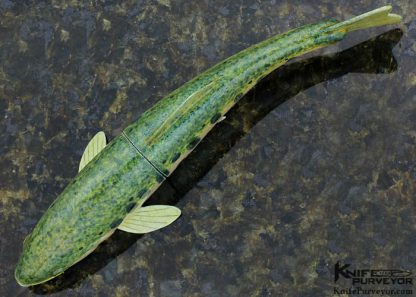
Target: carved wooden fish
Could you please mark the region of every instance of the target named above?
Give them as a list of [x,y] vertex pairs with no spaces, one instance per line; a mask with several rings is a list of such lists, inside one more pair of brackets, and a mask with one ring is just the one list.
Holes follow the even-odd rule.
[[151,232],[168,225],[180,216],[180,210],[174,206],[162,205],[142,207],[142,205],[209,131],[220,121],[230,108],[262,78],[292,58],[319,48],[333,44],[343,39],[347,33],[354,30],[400,22],[401,16],[390,14],[391,6],[385,6],[343,22],[331,20],[301,27],[273,37],[240,52],[209,69],[162,99],[107,145],[104,133],[100,132],[90,141],[82,157],[78,174],[53,203],[39,221],[32,232],[24,241],[23,250],[15,271],[15,278],[21,286],[30,286],[44,282],[62,273],[68,268],[88,255],[117,229],[135,233],[144,233]]

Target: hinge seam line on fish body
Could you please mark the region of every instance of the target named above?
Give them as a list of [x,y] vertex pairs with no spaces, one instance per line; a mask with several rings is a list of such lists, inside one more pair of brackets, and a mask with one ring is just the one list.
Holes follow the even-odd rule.
[[122,133],[123,136],[134,148],[151,166],[165,179],[168,177],[162,171],[158,169],[158,167],[151,162],[134,144],[128,137],[123,130]]

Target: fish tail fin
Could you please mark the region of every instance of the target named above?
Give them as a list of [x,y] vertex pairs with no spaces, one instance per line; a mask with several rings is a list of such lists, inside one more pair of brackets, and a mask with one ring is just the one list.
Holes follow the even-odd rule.
[[403,18],[399,15],[390,13],[392,9],[392,5],[387,5],[368,12],[336,24],[328,28],[328,29],[336,31],[342,31],[346,33],[353,31],[367,28],[393,24],[399,23]]

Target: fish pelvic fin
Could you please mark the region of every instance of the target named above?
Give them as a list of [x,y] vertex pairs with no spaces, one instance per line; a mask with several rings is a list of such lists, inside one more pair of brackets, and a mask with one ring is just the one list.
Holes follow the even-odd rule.
[[174,222],[181,214],[180,209],[173,206],[165,205],[151,205],[153,206],[139,207],[128,214],[122,222],[118,227],[118,229],[128,232],[132,233],[141,234],[152,232],[167,226]]

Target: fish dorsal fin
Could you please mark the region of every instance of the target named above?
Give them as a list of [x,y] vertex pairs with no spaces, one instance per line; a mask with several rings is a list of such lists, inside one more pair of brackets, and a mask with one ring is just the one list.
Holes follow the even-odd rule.
[[127,215],[118,228],[119,229],[127,232],[139,234],[148,233],[160,229],[169,225],[177,219],[181,214],[180,209],[173,206],[165,205],[151,205],[153,206],[139,207],[137,208]]
[[167,127],[173,126],[176,121],[188,113],[191,109],[195,107],[197,102],[201,100],[205,100],[208,95],[212,93],[218,86],[219,78],[215,78],[215,79],[206,85],[197,90],[191,94],[172,111],[164,121],[156,130],[146,141],[147,144],[151,144],[157,142],[161,136],[166,131]]
[[79,167],[79,172],[97,155],[100,151],[104,149],[107,143],[105,133],[102,131],[100,131],[92,138],[85,149],[80,162]]

